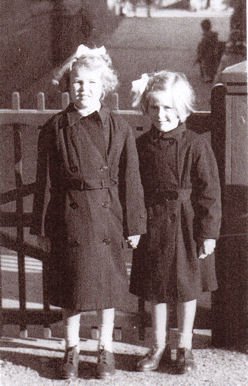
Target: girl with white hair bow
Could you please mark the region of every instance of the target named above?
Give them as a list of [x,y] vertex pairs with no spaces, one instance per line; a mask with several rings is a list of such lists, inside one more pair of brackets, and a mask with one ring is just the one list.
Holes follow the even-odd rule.
[[214,291],[217,287],[214,257],[215,244],[219,234],[221,213],[220,189],[217,165],[210,143],[194,132],[186,128],[185,121],[193,111],[194,93],[192,88],[184,74],[164,70],[149,74],[143,74],[141,78],[133,82],[134,106],[140,106],[144,114],[150,119],[151,129],[137,140],[137,146],[140,163],[140,170],[148,216],[147,225],[147,234],[142,236],[138,247],[134,252],[130,284],[130,292],[152,303],[153,347],[137,365],[139,371],[157,370],[161,364],[171,366],[171,351],[169,343],[168,325],[169,305],[177,304],[178,337],[177,357],[173,368],[178,374],[193,370],[195,366],[192,350],[193,327],[198,296],[201,291]]
[[140,235],[146,231],[146,212],[144,207],[143,192],[139,174],[137,150],[132,130],[125,121],[108,109],[103,102],[104,97],[117,86],[118,80],[112,66],[111,60],[104,47],[91,49],[81,44],[74,54],[58,69],[54,73],[54,83],[58,85],[65,79],[69,90],[71,102],[67,108],[54,116],[41,128],[38,144],[37,189],[34,197],[33,220],[31,233],[37,235],[40,244],[45,245],[51,244],[49,263],[49,303],[63,308],[66,348],[61,374],[62,379],[75,378],[78,374],[80,314],[84,311],[99,310],[100,324],[100,332],[96,373],[96,378],[104,378],[114,373],[115,369],[112,340],[114,324],[115,309],[125,309],[128,292],[128,284],[124,257],[127,246],[126,240],[134,249],[138,245]]

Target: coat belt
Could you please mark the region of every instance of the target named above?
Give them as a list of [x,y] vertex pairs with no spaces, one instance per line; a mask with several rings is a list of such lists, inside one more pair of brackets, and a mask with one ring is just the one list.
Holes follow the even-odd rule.
[[107,180],[93,181],[87,182],[77,179],[71,179],[62,185],[54,187],[51,187],[50,192],[53,193],[58,193],[63,192],[69,190],[76,190],[80,191],[91,190],[96,190],[107,189],[116,185],[118,183],[114,180],[110,180],[106,181]]
[[188,188],[190,189],[169,190],[167,191],[161,191],[155,195],[155,203],[158,204],[163,204],[169,201],[188,201],[190,198],[192,191],[192,189]]

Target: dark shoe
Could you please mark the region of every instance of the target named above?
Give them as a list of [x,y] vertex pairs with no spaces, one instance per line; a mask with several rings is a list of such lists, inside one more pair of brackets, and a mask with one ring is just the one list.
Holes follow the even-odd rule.
[[98,360],[96,370],[96,378],[101,379],[107,378],[106,377],[114,374],[115,372],[115,363],[114,354],[110,352],[100,348],[98,356]]
[[63,379],[67,379],[76,378],[78,375],[78,368],[79,358],[79,354],[77,351],[76,346],[72,347],[71,347],[66,350],[65,355],[63,361],[61,374],[61,378]]
[[169,345],[167,345],[164,350],[155,346],[148,353],[142,360],[138,362],[137,366],[137,370],[140,371],[153,371],[158,369],[160,364],[170,364],[171,362],[171,350]]
[[171,349],[170,345],[166,345],[165,349],[163,353],[162,357],[160,361],[160,365],[171,365]]
[[194,369],[195,367],[194,359],[192,351],[188,349],[184,348],[178,348],[177,351],[176,361],[175,366],[176,372],[179,374],[183,374],[188,372]]

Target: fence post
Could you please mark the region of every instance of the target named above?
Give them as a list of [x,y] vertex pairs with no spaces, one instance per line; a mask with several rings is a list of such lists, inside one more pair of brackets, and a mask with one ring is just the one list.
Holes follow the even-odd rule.
[[12,109],[15,110],[20,110],[20,96],[18,92],[13,92],[12,95]]
[[45,96],[43,92],[39,92],[41,93],[38,93],[37,98],[37,109],[43,111],[45,110]]
[[0,337],[2,337],[3,333],[3,320],[2,303],[2,277],[1,260],[1,254],[0,257]]
[[248,353],[248,258],[248,171],[247,167],[248,161],[247,148],[248,144],[247,125],[247,76],[246,61],[227,68],[221,73],[224,84],[221,88],[216,86],[212,95],[213,137],[213,146],[217,151],[217,159],[219,166],[222,190],[222,201],[223,205],[221,235],[216,247],[216,269],[219,288],[213,294],[213,317],[212,340],[213,344],[218,347],[234,347]]
[[23,198],[21,193],[21,189],[23,184],[22,177],[22,158],[21,135],[21,125],[14,123],[13,126],[14,141],[14,145],[15,179],[17,191],[16,204],[17,228],[17,246],[18,268],[18,275],[19,295],[20,317],[20,336],[25,338],[27,335],[27,328],[25,320],[26,302],[25,274],[25,267],[24,242],[24,234],[23,211]]
[[64,92],[63,94],[62,92],[61,101],[63,111],[65,108],[66,110],[66,108],[69,104],[69,94],[68,92]]
[[119,95],[116,91],[116,93],[113,93],[113,110],[119,110]]

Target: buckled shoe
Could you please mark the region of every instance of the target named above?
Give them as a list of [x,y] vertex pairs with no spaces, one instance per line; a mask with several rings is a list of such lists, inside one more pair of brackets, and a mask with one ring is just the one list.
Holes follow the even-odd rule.
[[140,371],[153,371],[158,369],[160,365],[164,364],[170,364],[171,362],[171,349],[169,345],[165,345],[167,346],[163,349],[154,346],[142,360],[138,362],[137,366],[137,370]]
[[178,348],[177,351],[175,366],[175,369],[178,374],[183,374],[191,371],[197,366],[195,366],[193,354],[191,350],[184,348]]
[[115,373],[115,363],[114,354],[111,352],[107,351],[103,349],[100,349],[98,354],[98,358],[96,370],[96,378],[101,379],[103,379]]
[[74,346],[67,349],[66,350],[62,365],[61,376],[62,379],[72,379],[77,377],[78,375],[79,354],[77,350],[76,346]]

